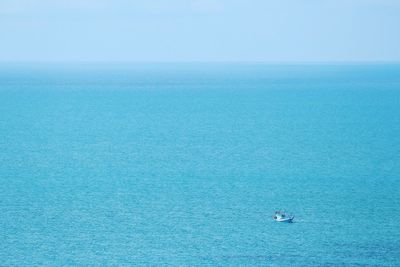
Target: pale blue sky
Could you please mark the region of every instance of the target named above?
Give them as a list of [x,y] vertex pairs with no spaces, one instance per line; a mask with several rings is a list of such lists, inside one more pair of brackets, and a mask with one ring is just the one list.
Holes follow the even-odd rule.
[[0,61],[261,61],[274,62],[335,61],[400,61],[400,0],[185,0],[6,0],[0,0]]

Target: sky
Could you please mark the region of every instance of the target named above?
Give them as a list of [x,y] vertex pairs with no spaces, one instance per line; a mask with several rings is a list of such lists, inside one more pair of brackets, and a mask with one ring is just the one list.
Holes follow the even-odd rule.
[[26,61],[53,62],[65,61],[72,62],[130,62],[196,61],[317,62],[327,62],[400,61],[400,0],[141,0],[0,0],[0,62],[22,62]]

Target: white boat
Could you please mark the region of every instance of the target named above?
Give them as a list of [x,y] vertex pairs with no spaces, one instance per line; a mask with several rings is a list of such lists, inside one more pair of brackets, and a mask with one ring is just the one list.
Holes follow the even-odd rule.
[[294,218],[294,216],[292,215],[288,215],[284,212],[280,211],[276,211],[273,217],[274,220],[278,222],[283,222],[292,223]]

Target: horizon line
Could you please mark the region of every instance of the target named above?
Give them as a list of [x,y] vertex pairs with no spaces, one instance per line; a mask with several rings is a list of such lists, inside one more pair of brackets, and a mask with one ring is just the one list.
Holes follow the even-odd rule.
[[308,61],[285,61],[249,60],[245,60],[241,61],[237,60],[208,60],[210,61],[202,60],[162,60],[158,61],[148,60],[139,61],[131,60],[133,61],[124,60],[118,61],[120,60],[76,60],[78,61],[70,60],[44,60],[46,61],[30,60],[2,61],[0,59],[0,65],[7,64],[80,64],[84,65],[89,64],[109,64],[116,65],[139,64],[253,64],[276,65],[324,65],[328,64],[335,65],[359,65],[382,64],[400,64],[400,60],[326,60],[316,61],[312,60]]

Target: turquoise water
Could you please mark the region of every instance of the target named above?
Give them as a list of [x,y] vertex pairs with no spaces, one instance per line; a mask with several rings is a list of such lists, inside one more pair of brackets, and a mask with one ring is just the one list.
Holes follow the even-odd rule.
[[[129,65],[82,65],[12,65],[0,67],[0,257],[2,266],[127,266],[131,265],[294,266],[400,266],[400,65],[274,65],[252,64],[155,64]],[[276,209],[285,209],[296,214],[295,224],[280,224],[272,221],[271,216]]]

